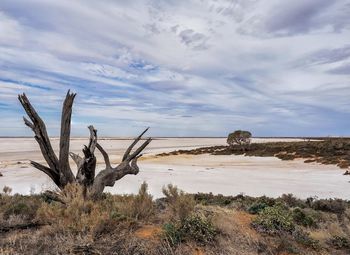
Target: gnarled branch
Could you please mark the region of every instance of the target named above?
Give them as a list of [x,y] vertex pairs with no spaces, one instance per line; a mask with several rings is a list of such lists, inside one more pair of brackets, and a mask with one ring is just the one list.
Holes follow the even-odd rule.
[[106,168],[98,173],[92,186],[90,191],[90,195],[92,198],[96,198],[101,195],[103,191],[105,186],[114,186],[115,182],[123,177],[128,174],[132,174],[136,175],[139,171],[139,167],[137,165],[137,159],[143,155],[139,154],[145,149],[152,139],[148,138],[139,148],[135,150],[135,152],[130,155],[132,148],[136,145],[138,141],[140,141],[142,136],[148,129],[141,133],[128,148],[123,156],[123,160],[118,166],[114,168],[110,166],[109,158],[108,155],[98,143],[96,147],[100,150],[104,157],[106,164]]
[[[50,140],[47,133],[45,124],[37,113],[34,108],[30,103],[26,95],[24,94],[17,96],[24,109],[29,117],[31,122],[27,119],[25,117],[23,118],[26,125],[32,129],[35,135],[34,136],[40,147],[42,153],[48,165],[50,170],[48,175],[52,178],[54,176],[60,176],[59,163],[58,159],[56,155],[53,150]],[[65,186],[65,184],[61,183],[56,178],[52,180],[61,188]],[[43,171],[43,168],[37,168],[42,171]],[[36,167],[37,165],[33,165]]]
[[49,167],[44,166],[32,161],[32,165],[41,171],[45,172],[55,183],[59,188],[63,188],[68,183],[76,181],[69,165],[68,157],[69,157],[70,126],[72,109],[72,105],[76,94],[68,92],[62,108],[61,127],[60,146],[59,159],[55,154],[50,141],[48,134],[46,130],[46,126],[44,122],[37,113],[27,97],[24,93],[18,96],[19,100],[27,114],[30,120],[24,117],[24,123],[33,130],[35,136],[34,136],[40,147],[43,156]]
[[112,168],[110,161],[109,156],[107,153],[99,143],[97,143],[96,146],[99,151],[100,151],[104,158],[105,164],[107,169]]

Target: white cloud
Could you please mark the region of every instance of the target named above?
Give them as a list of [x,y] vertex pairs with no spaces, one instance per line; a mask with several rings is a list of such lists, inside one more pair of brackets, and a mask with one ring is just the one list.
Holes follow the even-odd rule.
[[[127,134],[130,126],[155,125],[155,134],[172,135],[172,131],[180,135],[195,135],[201,133],[211,135],[225,135],[227,131],[236,127],[251,129],[259,135],[293,135],[310,134],[310,129],[318,127],[317,135],[331,133],[330,127],[350,125],[345,115],[350,109],[348,101],[350,93],[348,64],[350,60],[347,51],[350,35],[348,13],[350,5],[347,0],[327,1],[294,1],[282,4],[276,0],[263,1],[259,0],[124,1],[84,1],[2,0],[0,6],[0,97],[5,106],[0,105],[0,113],[6,115],[10,111],[20,118],[21,113],[15,95],[23,91],[29,93],[38,107],[48,107],[51,111],[43,111],[50,119],[59,116],[60,101],[69,87],[78,93],[75,113],[76,123],[86,123],[91,117],[91,122],[105,122],[104,128],[110,125],[114,126],[104,132],[109,135]],[[0,127],[2,134],[11,134],[11,129]],[[340,134],[349,134],[346,129],[338,128]],[[334,126],[322,124],[331,119]],[[78,133],[85,133],[85,129],[79,129]],[[291,129],[283,129],[287,123]]]

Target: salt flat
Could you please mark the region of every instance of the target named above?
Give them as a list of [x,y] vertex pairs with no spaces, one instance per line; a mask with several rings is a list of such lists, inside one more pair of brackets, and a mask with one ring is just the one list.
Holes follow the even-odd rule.
[[[255,196],[264,195],[276,197],[284,193],[292,193],[299,197],[304,198],[311,196],[317,196],[321,198],[328,198],[335,197],[348,199],[350,195],[350,178],[342,175],[343,171],[335,166],[327,166],[314,163],[305,164],[302,160],[285,161],[272,157],[249,157],[230,155],[181,155],[161,157],[156,157],[155,154],[181,149],[190,149],[199,147],[225,144],[226,138],[160,138],[154,140],[145,151],[144,157],[139,160],[140,172],[137,176],[127,176],[116,183],[115,187],[105,190],[114,193],[135,193],[143,181],[147,181],[151,193],[156,197],[161,197],[161,187],[170,183],[177,185],[182,189],[188,192],[212,192],[216,194],[235,195],[239,193]],[[33,138],[0,138],[0,171],[4,176],[0,178],[0,190],[6,185],[11,187],[14,193],[28,194],[32,192],[39,192],[48,188],[56,188],[50,179],[44,174],[29,165],[29,159],[44,163],[38,146]],[[118,163],[124,151],[132,141],[128,139],[104,139],[99,141],[111,156],[112,162]],[[79,154],[83,144],[89,141],[86,139],[74,138],[71,143],[71,150]],[[97,153],[98,161],[98,169],[103,168],[103,161],[101,155]],[[277,139],[255,139],[254,142],[275,141]],[[54,149],[58,147],[58,139],[52,139]],[[72,169],[76,168],[72,161]]]

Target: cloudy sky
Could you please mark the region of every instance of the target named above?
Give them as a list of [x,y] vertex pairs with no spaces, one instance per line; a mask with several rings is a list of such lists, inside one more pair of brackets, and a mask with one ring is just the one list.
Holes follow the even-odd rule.
[[59,133],[60,108],[67,90],[70,89],[78,94],[74,105],[72,126],[74,135],[88,135],[87,125],[94,124],[102,136],[125,136],[134,135],[149,125],[153,136],[225,136],[228,132],[238,129],[246,129],[258,136],[305,136],[350,135],[350,0],[173,0],[161,1],[55,0],[0,0],[0,136],[19,135],[32,135],[22,122],[23,111],[17,99],[17,93],[25,92],[46,122],[51,136]]

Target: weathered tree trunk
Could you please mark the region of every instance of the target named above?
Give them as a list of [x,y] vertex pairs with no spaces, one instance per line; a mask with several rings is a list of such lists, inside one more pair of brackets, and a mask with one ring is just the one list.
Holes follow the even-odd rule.
[[[73,102],[76,94],[68,92],[63,104],[61,120],[61,128],[59,148],[59,157],[57,157],[52,147],[49,137],[47,133],[45,124],[29,101],[25,94],[19,95],[18,98],[30,120],[24,117],[24,123],[34,131],[34,136],[40,147],[43,156],[48,165],[48,167],[33,161],[31,163],[34,167],[48,175],[61,190],[69,183],[77,183],[83,187],[84,197],[96,199],[102,194],[105,186],[114,186],[115,182],[128,174],[132,174],[136,175],[139,171],[137,164],[137,159],[143,155],[141,153],[152,140],[150,137],[138,148],[132,153],[133,147],[139,142],[148,128],[138,136],[125,152],[121,163],[117,167],[112,167],[109,157],[107,153],[98,142],[97,135],[97,131],[93,126],[89,126],[90,134],[90,138],[88,146],[84,146],[83,151],[84,156],[83,158],[76,154],[69,152],[71,124],[71,118]],[[103,156],[106,167],[95,176],[96,166],[95,147],[99,150]],[[77,165],[77,175],[75,177],[69,165],[69,154]],[[46,193],[54,198],[54,194],[51,192]]]

